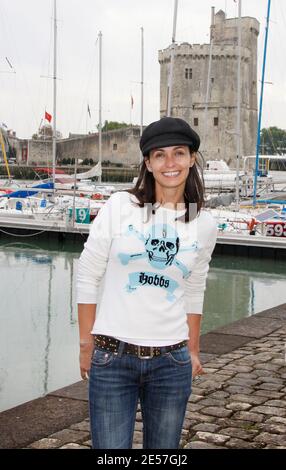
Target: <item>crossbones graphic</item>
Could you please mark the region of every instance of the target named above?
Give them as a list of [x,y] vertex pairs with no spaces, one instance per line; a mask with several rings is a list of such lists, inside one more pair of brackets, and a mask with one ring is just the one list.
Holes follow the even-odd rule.
[[134,254],[119,253],[118,256],[123,265],[127,265],[130,261],[145,258],[148,260],[152,267],[163,270],[170,266],[174,263],[183,274],[183,278],[187,278],[191,273],[183,263],[176,259],[176,255],[180,249],[180,253],[182,252],[197,251],[198,247],[198,243],[194,242],[189,248],[180,248],[180,242],[177,232],[174,228],[166,224],[158,224],[152,226],[146,236],[134,229],[133,225],[129,225],[127,231],[127,235],[134,235],[145,244],[145,252]]

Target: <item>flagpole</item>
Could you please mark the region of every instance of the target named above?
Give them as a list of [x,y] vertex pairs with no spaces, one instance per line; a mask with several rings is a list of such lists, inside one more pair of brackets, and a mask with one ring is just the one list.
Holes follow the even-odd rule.
[[42,125],[43,119],[42,117],[40,123],[38,130],[38,134],[40,134],[40,130]]
[[54,118],[53,125],[53,153],[52,151],[53,157],[53,192],[55,196],[55,177],[56,155],[56,121],[57,99],[57,7],[56,0],[54,0],[54,61],[53,82],[54,86],[53,87],[53,120]]

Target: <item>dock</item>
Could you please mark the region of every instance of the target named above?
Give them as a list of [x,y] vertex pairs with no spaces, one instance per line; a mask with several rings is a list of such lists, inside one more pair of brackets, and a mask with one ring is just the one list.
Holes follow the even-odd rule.
[[225,233],[219,233],[214,253],[219,254],[227,255],[246,256],[250,257],[253,256],[263,258],[286,258],[286,237],[275,237],[256,235],[251,235],[223,232]]
[[[57,237],[61,241],[67,238],[71,238],[76,241],[86,239],[90,228],[90,224],[86,224],[74,223],[70,221],[50,219],[36,221],[35,218],[16,218],[0,216],[0,235],[9,236],[18,236],[22,238],[35,236],[52,237]],[[258,235],[239,234],[232,232],[219,232],[215,250],[215,254],[221,254],[245,256],[270,257],[274,258],[286,257],[286,237],[274,237]]]

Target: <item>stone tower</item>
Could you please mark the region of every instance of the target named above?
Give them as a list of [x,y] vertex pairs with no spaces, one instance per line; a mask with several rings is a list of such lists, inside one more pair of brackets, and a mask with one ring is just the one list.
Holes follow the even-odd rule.
[[[238,18],[227,19],[225,13],[221,10],[216,13],[212,9],[211,40],[212,44],[195,44],[183,43],[175,46],[171,116],[184,118],[197,131],[201,138],[201,150],[206,160],[215,159],[222,159],[234,166],[236,159],[236,138],[238,61]],[[255,153],[257,130],[257,40],[259,33],[259,23],[255,18],[242,17],[241,84],[241,149],[242,155],[251,155]],[[161,67],[160,84],[160,112],[162,118],[167,112],[167,90],[171,52],[171,46],[166,49],[159,51],[159,62]],[[210,80],[207,79],[211,54]],[[206,98],[209,85],[209,99],[206,110]]]

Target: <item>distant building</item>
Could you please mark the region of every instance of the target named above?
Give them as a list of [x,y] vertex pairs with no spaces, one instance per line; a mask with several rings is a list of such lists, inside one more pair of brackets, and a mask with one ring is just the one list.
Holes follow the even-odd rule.
[[[25,139],[20,139],[16,136],[16,132],[11,130],[5,130],[2,128],[1,130],[4,141],[5,149],[7,157],[11,156],[15,157],[17,163],[26,163],[28,154],[28,141]],[[0,161],[2,162],[4,159],[1,146],[0,147]]]
[[[114,164],[119,163],[125,165],[135,165],[139,163],[140,152],[139,148],[140,130],[140,126],[132,126],[102,133],[102,162],[109,162]],[[98,163],[99,151],[99,137],[97,132],[96,134],[80,135],[76,135],[70,134],[70,138],[62,139],[57,142],[57,161],[59,162],[65,159],[77,157],[81,159],[90,159]],[[28,164],[46,164],[52,164],[52,141],[47,141],[36,139],[29,140],[29,147]]]
[[[171,116],[184,118],[199,134],[202,140],[201,149],[206,160],[215,159],[223,159],[229,163],[235,164],[236,158],[236,138],[238,61],[238,18],[227,19],[225,13],[221,10],[215,14],[213,9],[211,29],[211,39],[213,43],[211,69],[209,85],[210,89],[210,97],[206,112],[207,81],[211,49],[211,44],[194,44],[184,43],[175,46],[174,67]],[[255,153],[258,111],[257,106],[257,40],[259,33],[259,23],[255,18],[245,17],[242,20],[242,29],[241,106],[241,134],[242,154],[250,155]],[[167,114],[167,89],[170,64],[171,46],[166,49],[159,51],[159,62],[161,67],[160,88],[160,111],[161,117]]]

